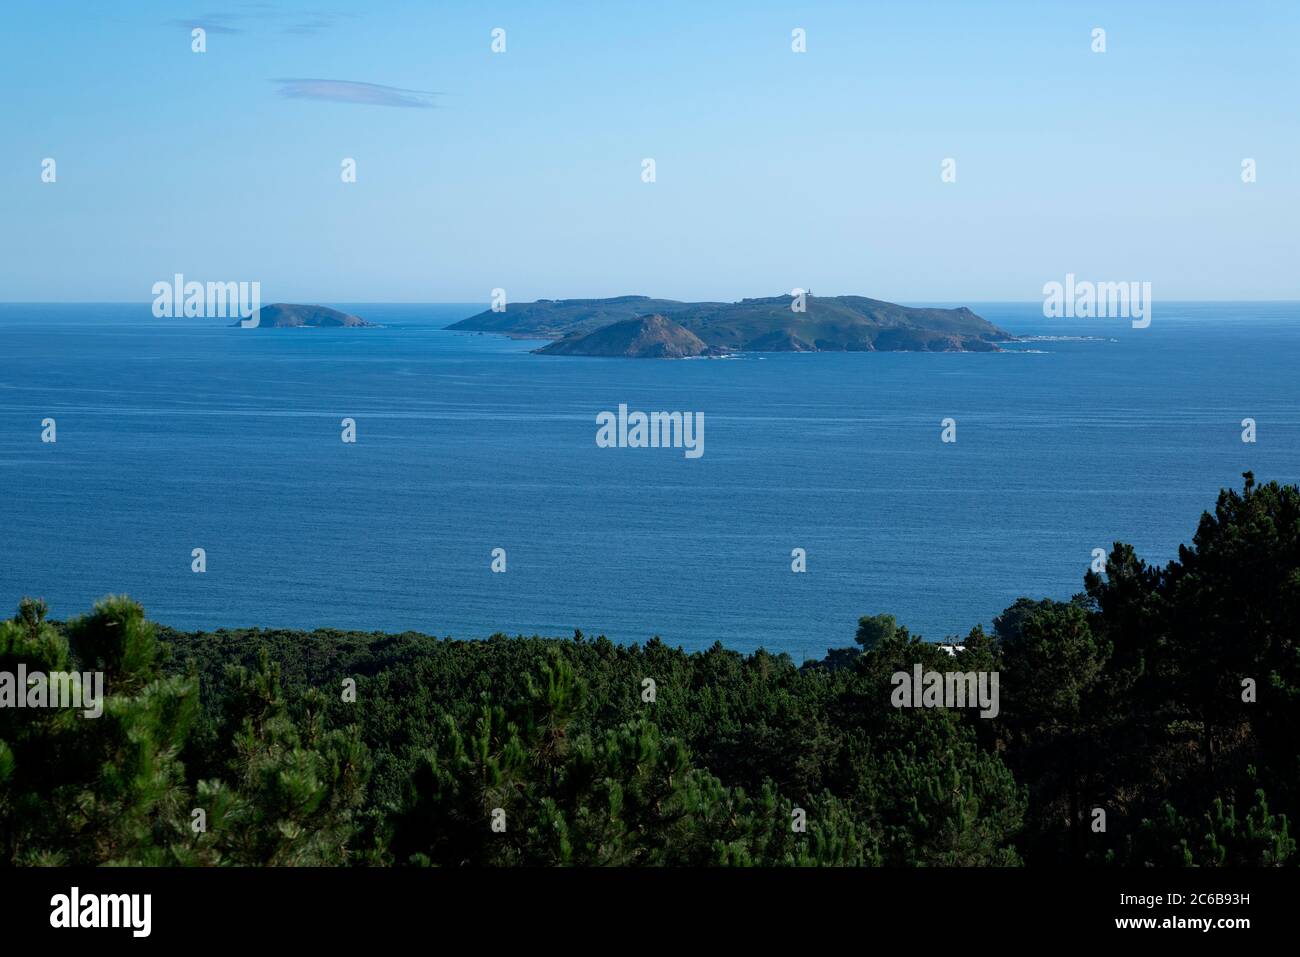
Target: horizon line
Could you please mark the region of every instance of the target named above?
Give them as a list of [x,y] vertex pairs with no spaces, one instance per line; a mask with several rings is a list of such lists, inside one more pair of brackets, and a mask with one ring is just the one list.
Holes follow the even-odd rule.
[[[326,301],[344,304],[396,305],[490,305],[490,300],[426,300],[331,299],[318,301],[319,305]],[[153,299],[133,300],[101,299],[73,299],[69,300],[0,300],[1,305],[152,305]],[[1294,298],[1224,298],[1202,299],[1170,298],[1158,300],[1165,303],[1189,303],[1200,304],[1223,303],[1300,303],[1300,297]],[[904,299],[879,301],[900,304],[907,302],[932,302],[946,305],[951,304],[980,303],[1025,305],[1042,304],[1042,299],[991,299],[933,300],[908,297]],[[513,300],[518,303],[546,301],[564,301],[568,299],[612,299],[641,294],[624,294],[617,296],[544,297],[530,300]],[[743,301],[725,299],[699,300],[682,299],[677,302],[738,302]],[[811,297],[826,299],[860,295],[850,293],[828,296]],[[291,300],[276,300],[277,303],[291,304]],[[648,296],[644,298],[667,299],[671,297]]]

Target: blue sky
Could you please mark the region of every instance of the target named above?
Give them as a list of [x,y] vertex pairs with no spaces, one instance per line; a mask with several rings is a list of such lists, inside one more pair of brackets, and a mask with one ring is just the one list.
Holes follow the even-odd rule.
[[[372,3],[68,2],[5,0],[0,58],[5,103],[0,136],[0,300],[148,300],[158,279],[260,280],[265,301],[485,301],[496,286],[514,300],[637,293],[688,299],[732,299],[809,288],[819,294],[856,293],[905,302],[1032,300],[1068,271],[1093,280],[1149,280],[1158,299],[1300,299],[1300,81],[1297,77],[1300,5],[1294,2],[812,2]],[[207,53],[191,53],[190,25],[207,26]],[[1242,184],[1239,168],[1247,156],[1258,163],[1258,182]],[[792,28],[806,29],[808,53],[791,53]],[[357,183],[340,182],[343,158],[357,160]],[[1092,28],[1106,29],[1107,52],[1090,51]],[[492,54],[490,31],[506,29],[506,53]],[[57,160],[57,183],[41,182],[43,158]],[[941,183],[940,163],[955,158],[957,182]],[[657,182],[641,182],[644,157],[655,158]],[[398,95],[355,83],[422,92]]]

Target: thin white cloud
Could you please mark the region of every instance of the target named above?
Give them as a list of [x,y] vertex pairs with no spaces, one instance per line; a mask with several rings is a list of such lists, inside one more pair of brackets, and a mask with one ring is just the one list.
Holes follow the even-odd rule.
[[273,81],[280,84],[279,94],[286,98],[319,100],[367,105],[412,108],[432,108],[436,106],[433,98],[439,95],[435,92],[404,89],[363,82],[304,78],[280,78]]
[[276,29],[283,34],[301,36],[314,36],[334,27],[340,19],[356,17],[355,13],[321,10],[279,11],[269,4],[261,3],[241,4],[229,12],[214,12],[188,19],[171,19],[170,24],[188,29],[202,27],[211,33],[240,34],[257,28]]
[[189,19],[174,19],[170,21],[171,25],[183,28],[187,31],[199,26],[209,33],[233,35],[243,33],[242,29],[232,25],[231,21],[239,19],[238,15],[211,13]]

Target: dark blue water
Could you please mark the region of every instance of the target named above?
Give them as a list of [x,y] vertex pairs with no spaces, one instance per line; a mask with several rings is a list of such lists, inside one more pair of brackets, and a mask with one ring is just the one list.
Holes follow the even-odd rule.
[[[480,306],[346,306],[386,328],[360,331],[230,329],[224,320],[154,320],[148,305],[0,305],[0,606],[14,606],[22,594],[45,595],[58,617],[80,612],[108,592],[135,595],[155,619],[180,627],[264,626],[414,629],[445,635],[604,633],[627,643],[658,634],[672,644],[786,650],[798,661],[851,642],[858,616],[883,611],[936,640],[988,621],[1019,595],[1068,597],[1079,589],[1093,549],[1126,539],[1150,560],[1168,561],[1220,489],[1251,468],[1263,480],[1300,481],[1300,306],[1296,304],[1157,304],[1151,328],[1134,331],[1126,320],[1044,320],[1039,304],[970,305],[1014,333],[1095,339],[1026,342],[1007,354],[817,354],[667,362],[529,356],[530,343],[441,330]],[[623,402],[633,409],[704,411],[705,455],[695,461],[672,449],[598,449],[594,416]],[[793,547],[807,549],[808,574],[789,571]],[[58,443],[41,444],[41,419],[57,419]],[[489,572],[492,548],[507,549],[508,572]],[[357,444],[340,441],[342,417],[357,419]],[[190,572],[192,548],[207,549],[207,574]],[[957,419],[957,443],[940,443],[942,418]],[[1240,421],[1257,419],[1258,443],[1243,444]]]

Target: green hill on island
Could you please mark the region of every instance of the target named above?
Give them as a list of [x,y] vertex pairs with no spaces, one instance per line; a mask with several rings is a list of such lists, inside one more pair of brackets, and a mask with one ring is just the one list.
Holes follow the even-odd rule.
[[[258,320],[256,324],[246,328],[326,327],[367,328],[375,325],[357,316],[324,306],[281,303],[277,303],[261,307],[255,314]],[[233,325],[243,326],[245,320],[241,320]]]
[[998,351],[998,343],[1016,338],[964,307],[950,309],[909,307],[858,296],[816,297],[808,294],[804,311],[796,311],[789,296],[746,299],[733,303],[676,301],[632,295],[607,299],[553,300],[511,304],[502,312],[485,311],[450,326],[454,330],[495,332],[518,338],[552,338],[560,341],[537,351],[544,354],[636,357],[641,358],[678,357],[736,352],[847,351]]
[[558,341],[536,351],[542,354],[656,358],[681,358],[709,354],[713,351],[694,333],[662,315],[651,315],[616,322],[585,334],[578,334]]

